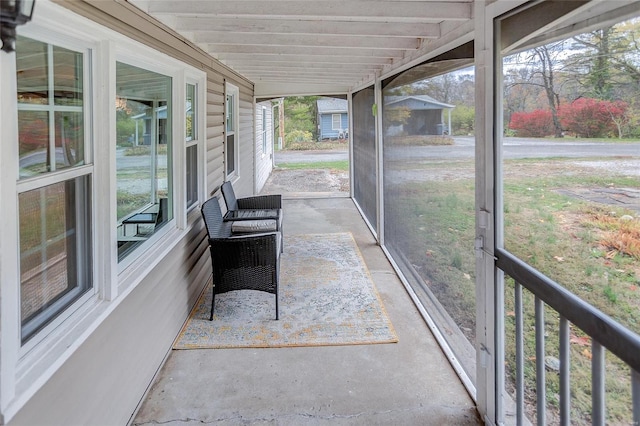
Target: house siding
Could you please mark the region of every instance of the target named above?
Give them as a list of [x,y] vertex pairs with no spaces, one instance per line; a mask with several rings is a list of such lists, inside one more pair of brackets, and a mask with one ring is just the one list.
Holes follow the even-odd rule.
[[[335,138],[339,137],[339,130],[333,130],[332,119],[333,113],[326,113],[320,115],[320,139]],[[348,129],[348,113],[341,113],[341,129]]]
[[[196,208],[188,217],[189,230],[166,256],[121,302],[16,414],[8,424],[127,424],[169,351],[174,340],[210,276],[211,270],[205,229],[200,218],[200,212]],[[234,184],[239,194],[252,193],[254,188],[254,131],[253,84],[185,42],[161,24],[154,21],[126,2],[106,1],[56,1],[56,3],[92,20],[206,72],[207,76],[206,117],[206,194],[211,195],[218,190],[225,177],[224,156],[224,86],[227,81],[239,87],[240,97],[239,147],[240,177]]]
[[[171,347],[172,342],[209,277],[208,245],[199,220],[189,234],[167,257],[162,268],[156,268],[132,292],[18,413],[9,424],[22,425],[124,425],[128,423],[137,405]],[[183,262],[186,253],[194,253],[189,262]]]
[[[273,149],[274,145],[273,112],[271,102],[267,102],[257,103],[255,110],[256,121],[255,144],[256,180],[256,193],[260,192],[273,169]],[[263,150],[263,126],[266,126],[266,135],[267,139],[266,143],[267,149],[265,153]],[[266,112],[266,123],[262,123],[262,117],[263,107]]]
[[239,127],[239,170],[238,179],[233,181],[234,191],[238,197],[242,197],[249,196],[254,194],[254,158],[255,153],[254,140],[254,113],[253,90],[249,91],[249,86],[243,85],[239,82],[229,81],[233,84],[239,87],[240,92],[239,113],[240,118]]

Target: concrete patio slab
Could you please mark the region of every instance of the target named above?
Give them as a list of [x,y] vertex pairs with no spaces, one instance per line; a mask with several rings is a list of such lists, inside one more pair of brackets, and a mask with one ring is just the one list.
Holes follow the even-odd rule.
[[354,205],[350,198],[287,199],[284,203],[286,234],[352,232],[399,338],[399,343],[369,345],[257,349],[212,349],[172,351],[133,421],[133,425],[214,423],[224,425],[334,425],[472,425],[481,424],[473,402],[436,342]]

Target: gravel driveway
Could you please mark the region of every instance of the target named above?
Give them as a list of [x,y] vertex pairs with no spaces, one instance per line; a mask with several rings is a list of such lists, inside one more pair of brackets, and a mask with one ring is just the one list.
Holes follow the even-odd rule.
[[349,177],[348,172],[336,171],[323,169],[305,170],[293,170],[281,169],[275,168],[262,190],[260,194],[272,194],[277,193],[290,196],[297,195],[311,196],[310,192],[319,195],[328,195],[326,194],[349,196]]

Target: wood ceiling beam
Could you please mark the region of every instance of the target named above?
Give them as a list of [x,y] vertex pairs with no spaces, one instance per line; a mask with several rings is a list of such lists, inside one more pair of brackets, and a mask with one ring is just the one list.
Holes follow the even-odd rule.
[[355,78],[363,74],[363,71],[354,72],[326,69],[319,69],[317,70],[260,70],[256,71],[244,70],[245,71],[237,70],[243,74],[248,75],[277,76],[298,77],[342,77]]
[[[295,83],[318,83],[320,80],[316,77],[299,77],[295,78],[287,77],[263,77],[257,76],[253,77],[249,75],[245,76],[251,79],[251,81],[255,83],[260,82],[272,82]],[[342,79],[330,79],[328,78],[323,80],[323,85],[345,85],[349,87],[353,85],[361,80],[360,78]]]
[[220,58],[231,54],[252,55],[263,55],[259,57],[264,60],[266,56],[280,57],[287,56],[297,56],[301,55],[310,56],[344,56],[352,58],[379,58],[390,59],[404,57],[406,50],[390,49],[374,49],[352,48],[328,47],[309,47],[293,46],[289,47],[275,46],[255,46],[247,45],[243,46],[208,44],[200,44],[199,46],[212,55]]
[[337,36],[344,35],[354,35],[378,37],[399,37],[438,38],[441,34],[439,24],[412,23],[400,23],[386,24],[378,22],[319,21],[301,21],[285,20],[231,19],[202,16],[200,17],[176,17],[174,21],[175,29],[179,31],[209,33],[223,33],[232,34],[245,33],[262,35],[267,34],[282,34],[333,35]]
[[258,62],[250,62],[236,63],[227,61],[228,64],[237,70],[247,70],[254,71],[280,69],[285,70],[313,70],[327,68],[331,68],[336,70],[353,71],[363,72],[370,71],[372,72],[382,68],[382,65],[375,66],[359,64],[337,64],[325,62],[326,63],[296,63],[272,62],[268,63]]
[[147,3],[147,12],[152,15],[167,14],[178,16],[210,16],[232,18],[285,19],[304,20],[339,21],[438,23],[444,20],[454,20],[463,21],[472,19],[472,3],[468,1],[383,1],[377,0],[349,1],[336,0],[312,1],[292,1],[254,0],[242,1],[212,0],[208,1],[188,0],[179,1],[171,0],[155,0]]
[[222,53],[214,55],[220,60],[226,63],[233,63],[251,61],[257,63],[265,61],[271,63],[275,62],[282,63],[316,63],[345,64],[390,65],[393,61],[391,58],[377,57],[362,57],[346,55],[318,55],[302,54],[298,55],[274,54],[248,54],[232,52],[230,53]]
[[403,38],[395,37],[386,38],[363,36],[337,36],[315,35],[294,35],[269,34],[257,36],[253,34],[236,34],[201,32],[194,32],[194,42],[198,44],[206,43],[211,45],[256,46],[290,46],[352,48],[375,49],[393,49],[412,50],[420,48],[420,39],[414,38]]

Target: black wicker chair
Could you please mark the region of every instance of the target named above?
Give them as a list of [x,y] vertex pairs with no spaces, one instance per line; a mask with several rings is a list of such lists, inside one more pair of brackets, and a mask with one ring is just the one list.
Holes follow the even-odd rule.
[[[233,221],[232,230],[233,234],[259,232],[280,231],[282,236],[283,215],[282,204],[282,198],[280,194],[256,196],[241,198],[236,198],[231,182],[225,181],[220,188],[227,208],[227,212],[224,217],[224,221]],[[281,253],[285,245],[281,244]],[[265,216],[270,218],[263,219]]]
[[201,211],[208,233],[213,273],[213,294],[210,320],[214,319],[215,295],[231,291],[244,289],[264,291],[275,295],[276,321],[279,317],[278,298],[278,288],[281,245],[281,232],[254,234],[232,235],[231,230],[231,222],[225,222],[222,215],[218,197],[214,196],[203,204]]

